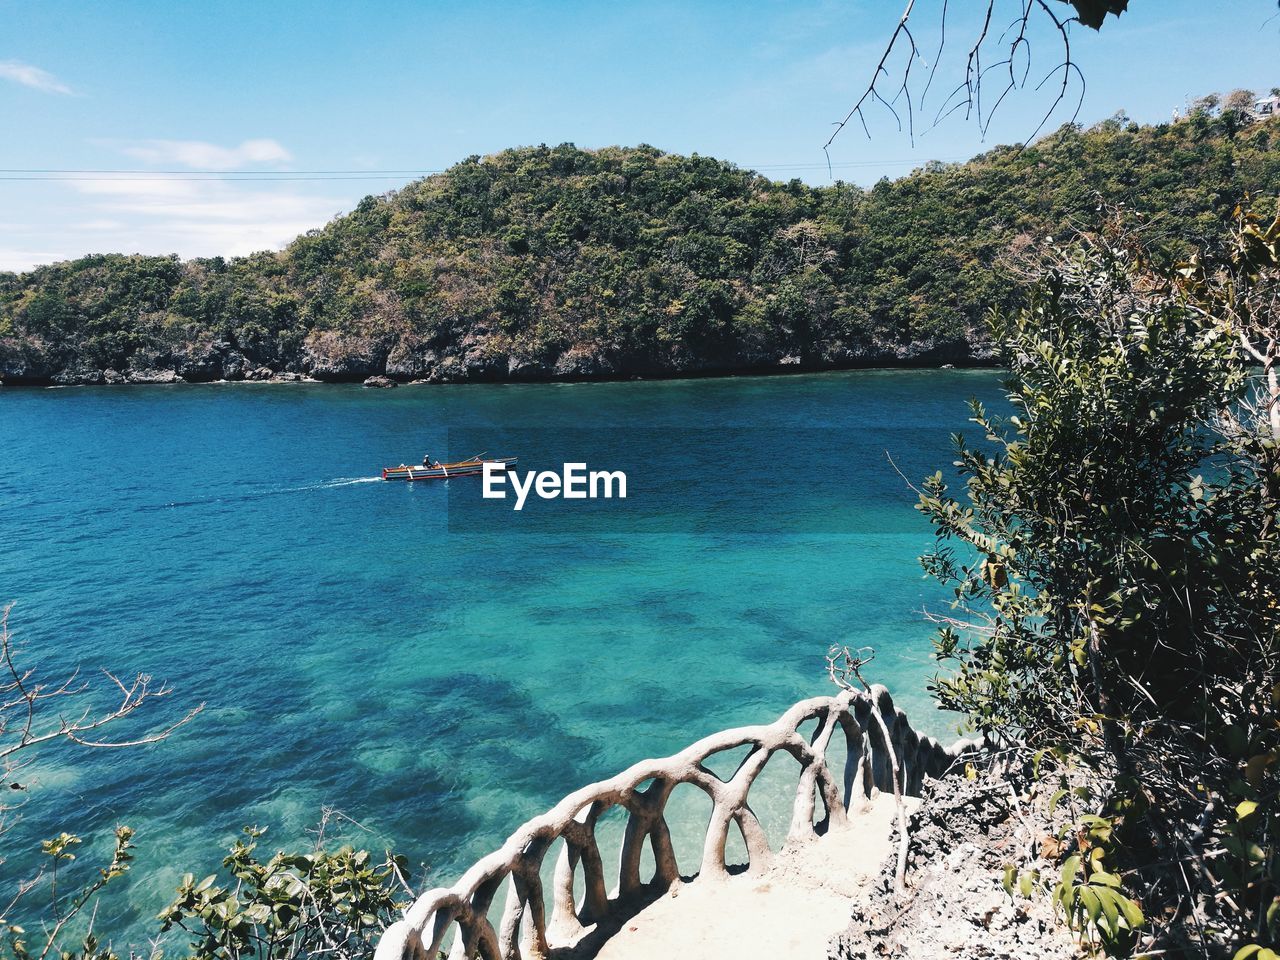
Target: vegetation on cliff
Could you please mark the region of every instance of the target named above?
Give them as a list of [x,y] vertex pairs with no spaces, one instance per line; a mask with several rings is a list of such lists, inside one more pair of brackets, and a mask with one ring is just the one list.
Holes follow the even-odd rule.
[[[995,319],[1009,369],[1009,398],[1016,413],[1003,420],[974,405],[979,444],[957,443],[964,493],[953,494],[941,472],[926,482],[919,504],[938,532],[937,548],[923,561],[930,574],[954,588],[957,611],[941,620],[938,658],[950,669],[935,685],[940,704],[963,712],[975,728],[1014,747],[1054,790],[1058,769],[1082,765],[1101,774],[1110,787],[1072,827],[1040,841],[1038,851],[1056,862],[1053,880],[1025,871],[1018,880],[1024,893],[1043,882],[1074,926],[1115,956],[1274,957],[1280,939],[1280,530],[1280,224],[1242,214],[1230,242],[1182,265],[1162,266],[1143,239],[1121,224],[1044,253],[1041,277],[1023,308]],[[1074,795],[1066,782],[1049,804]],[[1010,864],[1010,887],[1023,864]]]
[[1280,182],[1280,122],[1247,123],[1239,114],[1199,111],[1181,122],[1141,128],[1119,116],[1084,131],[1069,124],[1030,148],[999,147],[965,164],[936,164],[869,188],[778,183],[715,159],[666,155],[653,148],[531,147],[473,158],[386,196],[364,198],[352,212],[298,238],[283,251],[230,260],[102,254],[0,277],[0,377],[7,383],[261,379],[282,372],[333,380],[360,380],[372,375],[433,381],[572,378],[988,360],[993,357],[983,320],[986,310],[1011,308],[1012,288],[998,268],[1006,255],[1091,218],[1100,203],[1123,203],[1158,217],[1159,229],[1188,249],[1222,237],[1236,201]]

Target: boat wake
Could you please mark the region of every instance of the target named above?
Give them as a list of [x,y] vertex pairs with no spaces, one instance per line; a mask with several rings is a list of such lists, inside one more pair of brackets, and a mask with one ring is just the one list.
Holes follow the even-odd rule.
[[370,477],[348,478],[342,478],[329,481],[309,487],[296,488],[297,490],[320,489],[326,489],[359,484],[381,482],[382,477],[376,476]]
[[382,477],[369,477],[339,478],[302,486],[267,489],[221,496],[211,496],[182,501],[175,501],[157,505],[144,505],[137,509],[145,511],[200,506],[222,503],[246,502],[265,499],[270,497],[334,489],[361,484],[382,482]]

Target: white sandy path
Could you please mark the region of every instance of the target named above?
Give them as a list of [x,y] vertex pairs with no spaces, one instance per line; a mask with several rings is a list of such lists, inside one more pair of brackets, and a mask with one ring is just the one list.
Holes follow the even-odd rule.
[[762,876],[740,875],[720,882],[694,882],[680,885],[632,919],[597,953],[598,960],[655,960],[678,957],[683,960],[780,960],[787,958],[825,959],[828,940],[848,925],[852,895],[875,874],[892,851],[891,831],[896,809],[892,794],[880,794],[864,811],[851,814],[848,826],[805,844],[793,845],[780,852]]

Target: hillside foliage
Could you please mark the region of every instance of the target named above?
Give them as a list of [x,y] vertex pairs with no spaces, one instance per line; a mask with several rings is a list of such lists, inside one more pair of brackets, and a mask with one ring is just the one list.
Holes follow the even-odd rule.
[[528,147],[468,160],[382,197],[366,197],[352,212],[298,238],[284,250],[228,260],[106,254],[0,276],[0,378],[14,383],[242,379],[289,373],[342,381],[383,373],[401,381],[547,379],[992,360],[984,312],[1011,307],[1012,286],[999,267],[1008,255],[1093,217],[1100,204],[1123,204],[1152,216],[1175,249],[1188,250],[1223,237],[1236,202],[1280,183],[1280,124],[1200,111],[1177,123],[1139,128],[1120,115],[1085,131],[1069,124],[1030,148],[999,147],[965,164],[929,164],[906,177],[870,187],[775,182],[710,157],[667,155],[654,148]]
[[924,568],[954,590],[954,611],[941,619],[936,652],[947,669],[934,684],[940,704],[963,712],[972,726],[1047,770],[1054,759],[1100,771],[1111,786],[1100,807],[1067,836],[1045,838],[1041,846],[1063,861],[1054,896],[1075,925],[1115,956],[1275,957],[1280,937],[1280,623],[1280,222],[1242,213],[1230,241],[1176,266],[1157,263],[1127,221],[1042,253],[1040,276],[1022,309],[992,318],[1009,367],[1010,417],[996,417],[974,402],[977,441],[956,440],[962,488],[938,474],[926,481],[919,504],[939,536]]

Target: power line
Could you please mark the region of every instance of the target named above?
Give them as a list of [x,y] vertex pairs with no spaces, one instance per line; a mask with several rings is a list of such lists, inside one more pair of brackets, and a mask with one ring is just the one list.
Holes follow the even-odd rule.
[[420,175],[442,173],[444,169],[430,169],[328,170],[271,171],[251,170],[214,170],[182,169],[178,170],[134,169],[8,168],[0,168],[0,174],[106,174],[159,176],[163,175],[186,176],[200,175],[222,177],[244,176],[265,177],[353,175],[378,177],[388,175]]
[[[110,175],[82,175],[78,172],[67,171],[67,175],[0,175],[0,181],[39,181],[62,182],[87,181],[98,182],[265,182],[368,180],[402,180],[405,175],[392,175],[382,174],[353,176],[325,175],[238,176],[222,175],[193,175],[189,176],[167,175],[118,175],[132,172],[120,171],[109,171]],[[441,173],[445,171],[431,171],[416,175],[427,175],[431,173]]]
[[[449,172],[445,169],[359,170],[263,171],[163,170],[85,169],[53,168],[0,168],[0,181],[187,182],[274,182],[398,180],[408,176],[427,176]],[[829,165],[825,163],[785,163],[738,166],[745,171],[794,171],[869,168],[909,165],[920,166],[927,162],[955,162],[969,158],[950,158],[873,160],[840,162]]]

